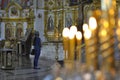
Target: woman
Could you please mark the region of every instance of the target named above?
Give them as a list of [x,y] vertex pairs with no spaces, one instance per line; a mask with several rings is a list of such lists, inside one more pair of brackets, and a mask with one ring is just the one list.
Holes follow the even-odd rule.
[[38,62],[41,51],[41,39],[39,37],[39,32],[35,32],[34,45],[35,52],[34,63],[34,69],[41,69],[39,68],[38,67]]

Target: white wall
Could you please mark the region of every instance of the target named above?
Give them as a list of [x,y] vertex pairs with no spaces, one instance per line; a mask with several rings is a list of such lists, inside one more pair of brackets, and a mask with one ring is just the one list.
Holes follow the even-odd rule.
[[[35,30],[39,31],[41,40],[43,41],[41,42],[46,42],[46,40],[44,34],[44,8],[43,10],[44,4],[44,0],[35,0],[39,2],[37,2],[33,1],[36,2],[33,4],[36,4],[35,8],[36,6],[35,18],[34,27],[35,25],[34,30]],[[41,17],[39,18],[38,16],[40,13]],[[38,7],[37,5],[38,3]]]
[[5,26],[4,28],[5,24],[5,23],[2,22],[1,25],[2,26],[1,29],[2,30],[1,35],[1,39],[5,39]]

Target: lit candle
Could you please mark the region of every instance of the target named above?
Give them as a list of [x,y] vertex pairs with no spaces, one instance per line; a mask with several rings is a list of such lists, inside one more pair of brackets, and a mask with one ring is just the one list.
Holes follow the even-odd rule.
[[75,26],[71,26],[70,29],[70,33],[72,33],[75,37],[75,35],[77,31],[77,27]]
[[82,34],[79,30],[76,34],[77,43],[76,50],[77,54],[76,52],[76,59],[80,61],[81,57],[80,59],[81,55],[80,57],[81,53],[80,55],[81,51],[80,53],[81,49],[80,51],[81,45]]
[[97,37],[97,30],[96,32],[97,28],[97,23],[95,18],[94,17],[90,17],[89,20],[89,27],[92,33],[92,36],[93,40],[97,41],[95,40]]
[[90,30],[88,29],[86,30],[85,30],[84,34],[85,40],[89,40],[91,38],[91,34],[92,34]]
[[87,50],[90,55],[90,60],[88,60],[92,62],[90,62],[90,66],[91,66],[95,69],[99,68],[98,67],[98,59],[97,61],[98,57],[98,42],[97,29],[97,22],[95,18],[94,17],[90,17],[89,20],[89,27],[91,31],[92,34],[91,37],[90,43],[88,45],[89,49],[88,47]]
[[69,29],[68,28],[64,28],[62,33],[63,37],[63,46],[65,55],[64,53],[65,56],[63,57],[66,59],[68,59],[68,53],[69,47],[68,49],[69,43],[69,38],[68,40],[69,36]]
[[69,46],[69,52],[70,58],[69,56],[70,60],[74,60],[75,54],[74,55],[75,51],[75,35],[77,31],[77,30],[76,26],[71,26],[70,29],[70,33],[69,37],[70,41]]
[[86,32],[84,31],[88,29],[88,24],[83,24],[83,31]]
[[91,30],[87,29],[89,30],[85,30],[84,34],[85,40],[85,47],[86,59],[86,63],[89,69],[91,66],[94,66],[92,65],[93,61],[91,57],[92,53],[91,55],[91,51],[93,47],[93,46],[90,45],[93,43],[93,42],[91,38],[92,37],[92,33]]
[[89,22],[89,26],[92,31],[96,30],[97,26],[97,23],[95,18],[94,17],[90,17]]
[[86,30],[85,30],[84,34],[85,42],[86,54],[86,55],[90,52],[87,50],[91,47],[88,46],[92,43],[91,42],[92,33],[90,29]]

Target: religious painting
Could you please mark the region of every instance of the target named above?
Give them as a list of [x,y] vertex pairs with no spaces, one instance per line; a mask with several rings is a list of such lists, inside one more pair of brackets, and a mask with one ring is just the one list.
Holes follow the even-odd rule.
[[61,35],[63,27],[63,15],[62,11],[58,11],[57,14],[57,22],[55,23],[57,23],[56,27],[57,25],[57,30],[58,34],[60,34]]
[[10,17],[19,17],[19,11],[16,6],[11,6],[10,9]]
[[73,20],[72,13],[66,13],[65,16],[65,27],[71,27],[73,23]]
[[10,23],[7,23],[5,26],[5,37],[6,39],[10,39],[12,37],[14,32],[13,33],[12,29],[13,31],[12,26]]
[[56,26],[56,18],[54,17],[56,17],[54,12],[50,10],[49,10],[44,13],[45,17],[44,20],[45,24],[44,22],[45,28],[44,29],[45,37],[46,37],[48,41],[53,41],[55,37],[56,29],[57,29]]
[[19,39],[23,37],[23,25],[20,23],[19,22],[16,26],[16,35],[17,39]]
[[54,16],[52,15],[48,15],[47,24],[47,31],[50,32],[54,31]]

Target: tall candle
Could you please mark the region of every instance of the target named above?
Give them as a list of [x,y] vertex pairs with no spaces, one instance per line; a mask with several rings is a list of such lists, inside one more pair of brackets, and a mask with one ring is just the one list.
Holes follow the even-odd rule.
[[110,68],[114,68],[114,64],[115,66],[114,61],[114,34],[115,20],[115,16],[116,4],[116,0],[102,0],[102,8],[103,6],[102,11],[102,15],[104,15],[100,18],[102,18],[101,21],[100,25],[101,25],[99,32],[99,36],[100,48],[100,52],[102,56],[104,59],[103,58],[103,63],[104,64],[101,64],[105,66],[101,66],[107,70],[110,70]]
[[89,51],[91,52],[89,52],[91,56],[90,57],[92,58],[90,58],[92,62],[91,63],[91,64],[95,70],[96,69],[98,68],[98,41],[97,28],[97,22],[95,18],[96,17],[90,17],[89,20],[89,27],[92,33],[91,42],[92,43],[88,45],[91,47],[87,50]]
[[80,62],[81,56],[81,44],[82,34],[79,30],[76,34],[77,43],[76,48],[76,60],[79,60]]
[[110,32],[109,28],[107,28],[103,25],[100,30],[99,33],[99,37],[100,49],[100,53],[102,56],[103,60],[101,61],[103,61],[101,67],[105,69],[105,70],[109,70],[114,67],[114,48],[113,44],[114,46],[113,41],[114,41],[112,36],[111,35],[111,30]]
[[85,40],[89,40],[91,38],[91,34],[92,34],[90,30],[88,29],[86,30],[85,30],[84,34]]
[[68,59],[68,53],[69,47],[68,49],[69,43],[69,29],[68,28],[64,28],[62,33],[63,37],[63,42],[64,54],[65,52],[64,56],[65,60]]
[[87,30],[88,28],[88,24],[84,23],[83,26],[83,31]]
[[70,41],[69,46],[69,50],[70,60],[74,60],[75,56],[75,35],[77,31],[77,30],[76,26],[71,26],[70,29],[70,33],[69,37]]
[[85,43],[85,49],[86,59],[86,63],[89,68],[91,64],[90,62],[92,62],[90,60],[90,56],[88,50],[89,49],[89,45],[91,42],[90,43],[91,35],[92,35],[91,30],[87,29],[87,31],[86,29],[84,33]]

